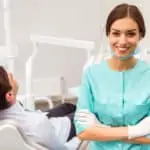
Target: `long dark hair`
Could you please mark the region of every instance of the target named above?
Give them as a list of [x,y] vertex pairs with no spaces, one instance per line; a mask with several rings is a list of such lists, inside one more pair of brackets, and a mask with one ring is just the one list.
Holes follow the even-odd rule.
[[127,17],[129,17],[133,19],[138,25],[141,36],[142,37],[144,37],[146,32],[145,24],[143,16],[139,9],[136,7],[138,6],[127,4],[124,3],[124,4],[117,5],[110,13],[108,16],[106,23],[106,33],[107,37],[109,35],[111,26],[116,20],[121,19]]

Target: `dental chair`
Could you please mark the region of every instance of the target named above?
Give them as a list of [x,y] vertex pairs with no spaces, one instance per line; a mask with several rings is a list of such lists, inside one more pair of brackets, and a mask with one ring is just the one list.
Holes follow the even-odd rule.
[[77,150],[89,150],[88,145],[89,145],[89,141],[83,141],[79,146]]
[[0,122],[0,150],[48,150],[47,148],[35,143],[32,139],[30,139],[27,137],[26,136],[20,128],[18,124],[16,124],[18,123],[12,120],[3,120],[1,121]]

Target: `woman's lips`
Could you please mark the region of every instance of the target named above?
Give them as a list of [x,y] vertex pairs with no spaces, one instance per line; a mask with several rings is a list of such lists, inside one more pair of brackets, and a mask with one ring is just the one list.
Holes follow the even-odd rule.
[[129,51],[129,48],[117,48],[119,47],[116,48],[119,53],[123,54]]

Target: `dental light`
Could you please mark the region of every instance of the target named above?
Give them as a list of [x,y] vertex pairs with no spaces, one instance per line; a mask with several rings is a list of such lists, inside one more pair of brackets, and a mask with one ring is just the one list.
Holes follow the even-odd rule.
[[[49,36],[42,36],[34,34],[31,34],[30,37],[31,42],[32,40],[33,46],[33,51],[31,55],[28,59],[26,63],[26,102],[25,107],[34,109],[34,99],[32,86],[32,82],[33,78],[32,77],[33,63],[37,54],[39,50],[38,45],[41,44],[48,44],[53,45],[66,47],[70,47],[80,49],[85,49],[87,52],[87,62],[90,58],[91,50],[92,52],[95,48],[95,43],[92,41],[77,40],[69,38],[61,38]],[[61,88],[62,94],[61,92],[62,98],[62,102],[64,101],[63,99],[64,91],[66,91],[62,82]]]

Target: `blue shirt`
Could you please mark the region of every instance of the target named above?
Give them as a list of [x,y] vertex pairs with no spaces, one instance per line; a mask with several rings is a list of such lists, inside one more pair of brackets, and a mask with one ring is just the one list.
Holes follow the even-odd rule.
[[[138,61],[134,68],[124,71],[119,72],[110,69],[106,61],[104,61],[99,64],[95,64],[88,68],[84,73],[80,90],[80,94],[79,99],[77,105],[77,110],[82,109],[87,109],[96,115],[97,119],[99,119],[103,124],[108,125],[114,127],[122,126],[135,125],[145,117],[149,115],[150,109],[150,66],[143,61],[139,60]],[[150,147],[149,145],[135,144],[131,144],[119,141],[102,142],[98,142],[94,141],[95,142],[90,142],[90,150],[131,150],[146,150]],[[85,129],[85,127],[80,125],[75,122],[77,133],[79,133]]]

